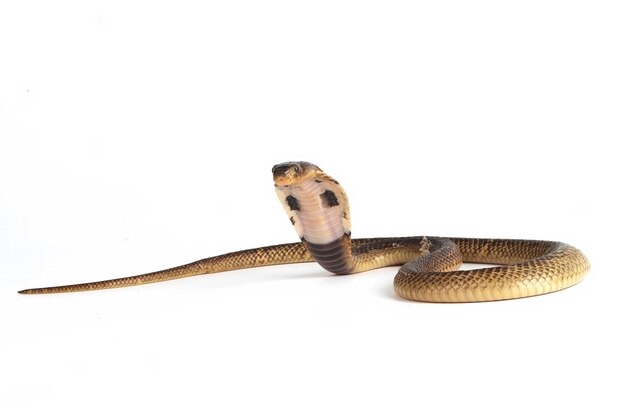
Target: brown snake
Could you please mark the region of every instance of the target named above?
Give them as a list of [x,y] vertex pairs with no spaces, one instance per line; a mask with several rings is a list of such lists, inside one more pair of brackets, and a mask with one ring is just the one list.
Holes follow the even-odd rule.
[[[316,261],[328,271],[338,274],[350,274],[393,265],[402,265],[393,281],[397,295],[409,300],[439,302],[471,302],[510,299],[545,294],[563,289],[580,282],[591,266],[581,251],[567,244],[552,241],[424,237],[352,239],[348,199],[340,184],[316,166],[306,162],[288,162],[274,166],[272,170],[277,194],[302,242],[277,245],[245,250],[208,258],[184,265],[160,271],[129,277],[96,282],[22,290],[20,294],[39,294],[96,290],[138,285],[218,272],[262,266]],[[457,270],[463,262],[497,264],[501,266],[461,271]]]

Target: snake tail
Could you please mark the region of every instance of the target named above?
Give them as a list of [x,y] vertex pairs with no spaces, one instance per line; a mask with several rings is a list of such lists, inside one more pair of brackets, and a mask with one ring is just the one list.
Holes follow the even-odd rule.
[[35,288],[17,291],[21,294],[45,294],[88,291],[117,288],[147,284],[183,278],[192,276],[222,272],[240,269],[291,263],[310,262],[312,258],[301,243],[291,243],[244,250],[225,254],[200,260],[187,264],[155,272],[127,277],[114,279],[69,285]]

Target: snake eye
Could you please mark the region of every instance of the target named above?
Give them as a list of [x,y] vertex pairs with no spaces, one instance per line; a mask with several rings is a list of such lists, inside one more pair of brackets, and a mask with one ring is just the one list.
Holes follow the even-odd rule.
[[292,167],[294,171],[295,174],[299,174],[301,172],[301,168],[299,164],[294,164]]

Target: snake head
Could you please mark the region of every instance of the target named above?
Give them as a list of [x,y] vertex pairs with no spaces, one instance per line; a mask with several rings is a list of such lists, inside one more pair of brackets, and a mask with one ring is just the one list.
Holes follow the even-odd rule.
[[313,178],[319,175],[323,171],[315,165],[308,162],[299,161],[297,162],[285,162],[273,166],[272,172],[275,185],[280,186],[285,186],[292,185],[305,180]]

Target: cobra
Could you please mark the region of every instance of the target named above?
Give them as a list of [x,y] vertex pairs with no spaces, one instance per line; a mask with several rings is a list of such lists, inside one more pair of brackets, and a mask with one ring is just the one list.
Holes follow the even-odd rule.
[[[276,193],[302,242],[276,245],[245,250],[208,258],[173,268],[135,276],[96,282],[21,290],[20,294],[39,294],[84,291],[116,288],[157,282],[198,275],[263,266],[317,261],[323,268],[337,275],[351,274],[388,266],[401,265],[394,279],[394,289],[400,297],[411,300],[434,302],[471,302],[510,299],[546,294],[569,287],[581,281],[591,265],[581,251],[565,243],[550,241],[528,240],[422,237],[380,238],[352,239],[348,198],[340,184],[314,164],[303,162],[286,162],[274,166],[272,170]],[[493,264],[498,266],[466,270],[458,270],[463,262]]]

